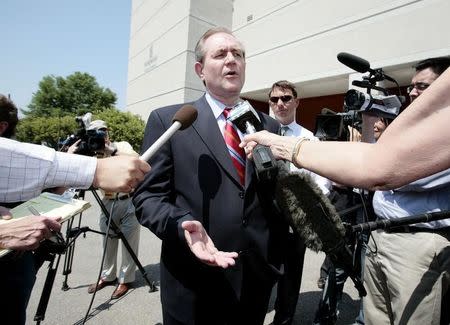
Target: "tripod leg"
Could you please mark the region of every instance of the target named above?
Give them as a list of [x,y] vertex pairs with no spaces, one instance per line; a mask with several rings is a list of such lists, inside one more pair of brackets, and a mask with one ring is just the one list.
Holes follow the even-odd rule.
[[[150,292],[153,292],[157,290],[156,286],[154,282],[150,282],[148,278],[147,273],[140,262],[124,235],[120,230],[118,226],[111,219],[111,227],[113,230],[122,241],[127,250],[141,273],[145,282],[146,282],[150,289]],[[92,194],[93,194],[100,207],[107,218],[110,219],[110,214],[101,200],[98,194],[95,190],[92,190]]]
[[45,318],[45,314],[48,304],[52,288],[56,274],[60,259],[61,255],[58,255],[55,266],[54,267],[55,258],[55,254],[52,254],[47,275],[43,289],[34,319],[38,325]]
[[[74,241],[69,245],[67,246],[64,260],[64,264],[62,274],[65,276],[63,282],[61,290],[65,291],[69,290],[68,281],[68,276],[72,271],[73,259],[75,248],[75,241]],[[70,238],[69,234],[72,229],[72,225],[73,225],[74,220],[73,218],[67,223],[66,236],[66,244],[69,243]],[[78,227],[80,227],[81,223],[82,213],[79,213]]]

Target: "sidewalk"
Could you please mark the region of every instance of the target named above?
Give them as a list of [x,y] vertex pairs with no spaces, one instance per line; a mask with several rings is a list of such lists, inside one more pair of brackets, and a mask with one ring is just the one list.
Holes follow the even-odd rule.
[[[64,254],[61,258],[45,316],[42,325],[82,324],[84,318],[92,297],[87,291],[87,287],[97,279],[101,260],[102,236],[91,232],[86,232],[86,239],[81,236],[76,241],[72,272],[68,277],[69,290],[65,291],[61,290],[64,279],[62,272],[64,264]],[[137,269],[135,283],[126,295],[117,300],[109,300],[114,289],[113,285],[97,292],[92,306],[87,324],[143,324],[156,325],[162,323],[162,318],[159,291],[151,292]],[[324,257],[323,253],[317,254],[308,250],[306,256],[301,291],[294,324],[311,324],[320,298],[320,292],[316,284],[319,273],[319,269]],[[159,289],[159,264],[160,240],[147,229],[141,228],[140,244],[138,257],[151,281],[155,281]],[[358,312],[358,297],[352,282],[348,280],[345,287],[338,324],[352,324]],[[48,269],[48,263],[45,263],[38,274],[36,283],[27,310],[27,324],[35,324],[33,319],[35,315]],[[84,213],[80,226],[88,226],[92,229],[97,230],[100,210],[91,193],[87,193],[86,198],[94,205]],[[265,324],[270,324],[274,316],[273,306],[275,298],[273,294],[270,304]],[[73,226],[79,221],[77,216]]]

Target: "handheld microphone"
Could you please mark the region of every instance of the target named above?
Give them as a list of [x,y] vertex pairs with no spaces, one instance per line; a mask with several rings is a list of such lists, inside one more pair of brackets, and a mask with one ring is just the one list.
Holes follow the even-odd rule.
[[176,112],[172,120],[172,124],[169,129],[166,130],[139,158],[139,159],[147,161],[174,135],[176,131],[185,129],[188,127],[196,120],[198,113],[195,107],[191,105],[184,105],[181,109]]
[[338,61],[350,68],[358,72],[363,73],[370,71],[370,63],[366,60],[354,55],[344,52],[340,52],[337,56]]
[[[251,134],[264,129],[258,115],[254,109],[248,101],[242,101],[231,110],[227,119],[233,123],[242,133]],[[275,181],[278,171],[278,167],[275,159],[270,149],[266,146],[259,145],[258,143],[253,150],[253,159],[258,179],[262,181]]]
[[365,296],[366,292],[361,279],[356,269],[353,264],[353,256],[346,244],[345,237],[345,229],[335,208],[308,174],[300,172],[280,176],[277,183],[275,193],[277,203],[293,229],[304,239],[306,246],[315,251],[324,251],[335,264],[343,267],[353,281],[358,291],[360,296]]

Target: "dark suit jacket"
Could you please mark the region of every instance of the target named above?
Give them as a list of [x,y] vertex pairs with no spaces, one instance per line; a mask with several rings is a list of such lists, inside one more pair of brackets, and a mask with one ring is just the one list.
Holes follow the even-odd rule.
[[[240,296],[245,274],[250,274],[262,285],[272,286],[279,274],[277,271],[282,259],[279,252],[287,227],[272,206],[271,188],[259,186],[252,162],[247,160],[245,189],[242,187],[223,138],[211,109],[204,96],[192,104],[198,109],[198,117],[191,127],[176,133],[153,157],[149,162],[152,168],[144,180],[136,190],[133,200],[136,208],[136,214],[141,224],[149,229],[162,240],[161,263],[161,292],[163,308],[169,308],[173,311],[183,313],[183,306],[195,300],[196,295],[215,288],[217,281],[223,281],[229,284],[238,298]],[[195,258],[187,246],[181,224],[185,220],[197,220],[201,222],[219,250],[240,252],[237,265],[226,270],[204,265]],[[172,118],[182,105],[174,105],[155,110],[150,114],[146,128],[142,151],[144,151],[162,135],[172,124]],[[278,131],[279,125],[276,121],[264,114],[259,113],[264,128],[274,133]]]

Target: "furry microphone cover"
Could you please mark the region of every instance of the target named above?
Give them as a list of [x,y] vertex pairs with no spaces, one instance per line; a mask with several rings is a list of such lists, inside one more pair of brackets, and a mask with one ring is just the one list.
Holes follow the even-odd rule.
[[280,168],[279,177],[276,188],[276,200],[280,208],[283,212],[293,230],[299,233],[305,241],[306,246],[315,251],[323,251],[327,253],[341,244],[345,234],[345,229],[337,212],[329,200],[308,174],[300,172],[288,173],[285,168]]

